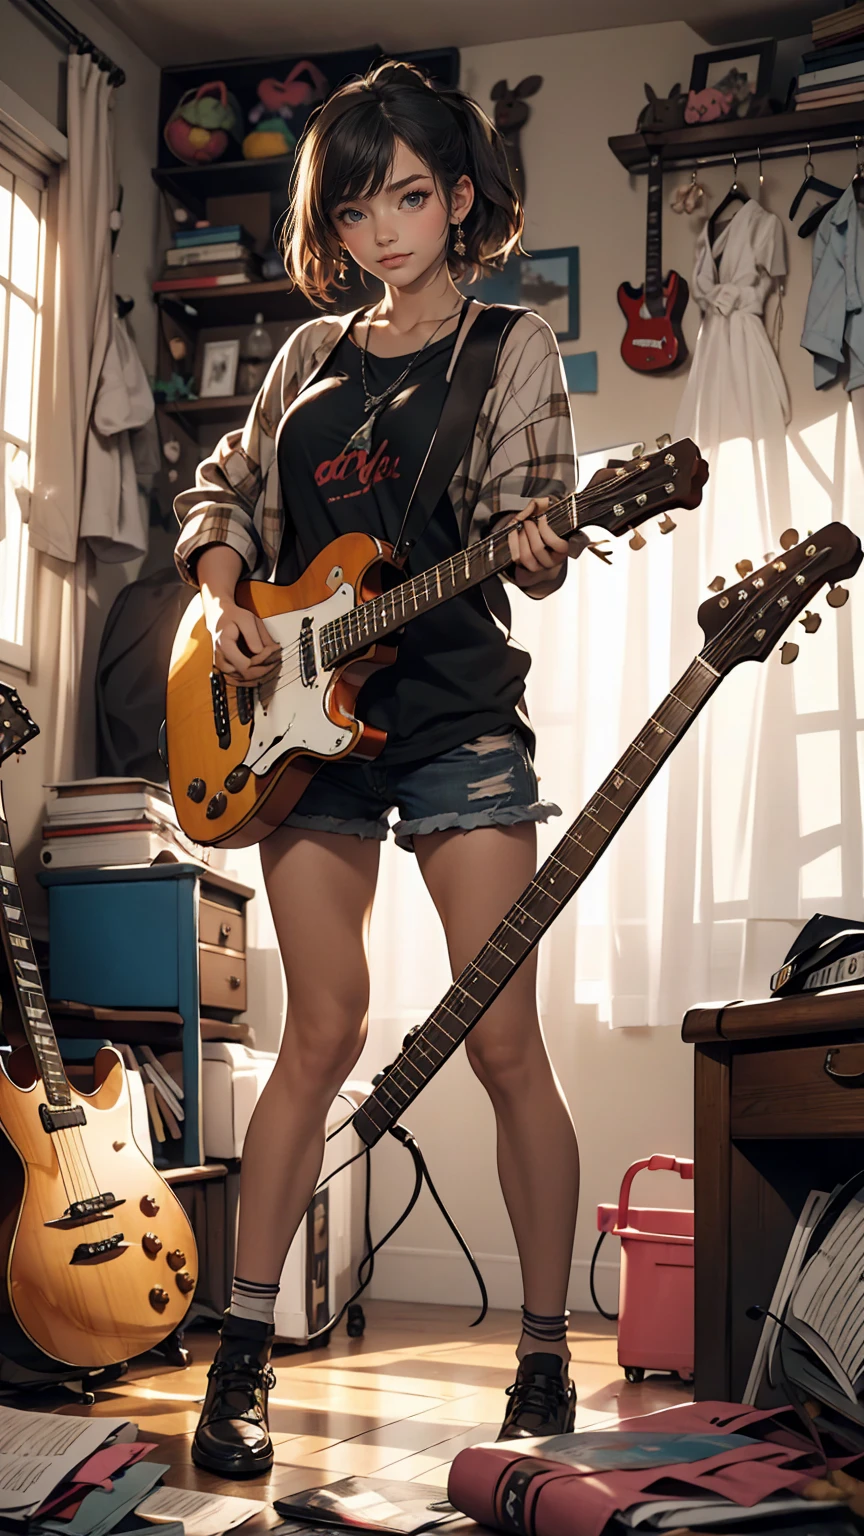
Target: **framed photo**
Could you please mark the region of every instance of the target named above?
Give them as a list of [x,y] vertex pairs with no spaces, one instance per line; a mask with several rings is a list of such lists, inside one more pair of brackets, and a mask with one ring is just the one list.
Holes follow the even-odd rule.
[[200,398],[210,398],[234,395],[239,356],[240,341],[238,337],[233,339],[205,342],[203,349],[200,386],[198,392]]
[[524,256],[511,256],[502,272],[495,272],[466,287],[464,291],[486,303],[499,303],[520,306],[530,309],[546,320],[559,340],[576,340],[579,336],[579,247],[566,247],[538,251]]
[[776,51],[776,41],[768,40],[760,43],[746,44],[694,55],[689,90],[697,92],[710,87],[721,90],[729,88],[738,101],[743,94],[762,98],[769,95]]

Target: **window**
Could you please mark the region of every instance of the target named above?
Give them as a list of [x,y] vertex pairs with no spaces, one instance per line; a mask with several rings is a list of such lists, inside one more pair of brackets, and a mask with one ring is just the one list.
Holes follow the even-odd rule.
[[26,519],[31,473],[34,416],[38,389],[38,364],[41,328],[45,235],[45,177],[16,156],[5,144],[0,144],[0,462],[0,661],[26,670],[30,663],[30,621],[32,605],[33,574]]

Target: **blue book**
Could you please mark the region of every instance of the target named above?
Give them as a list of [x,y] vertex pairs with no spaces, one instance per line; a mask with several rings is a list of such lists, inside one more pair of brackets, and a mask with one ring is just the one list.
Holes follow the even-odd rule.
[[860,43],[851,43],[837,47],[814,50],[802,55],[802,64],[805,70],[818,70],[841,64],[858,62],[864,59],[864,38]]
[[217,243],[229,243],[242,242],[250,245],[251,238],[246,230],[239,224],[229,226],[209,226],[201,228],[183,228],[174,232],[174,244],[178,247]]

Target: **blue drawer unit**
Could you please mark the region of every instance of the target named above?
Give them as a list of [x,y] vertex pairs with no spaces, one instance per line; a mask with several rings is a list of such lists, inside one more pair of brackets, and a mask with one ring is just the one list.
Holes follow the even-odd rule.
[[[176,1011],[181,1015],[185,1118],[182,1124],[182,1158],[187,1165],[202,1164],[199,948],[199,899],[202,882],[216,899],[227,890],[244,904],[254,893],[237,882],[193,864],[47,870],[38,877],[49,893],[51,998],[97,1007]],[[94,1034],[108,1033],[110,1029],[94,1025]]]

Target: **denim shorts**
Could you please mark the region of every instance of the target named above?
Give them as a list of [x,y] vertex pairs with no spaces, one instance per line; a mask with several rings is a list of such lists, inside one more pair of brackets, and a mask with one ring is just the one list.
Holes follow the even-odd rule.
[[[413,836],[450,829],[466,831],[481,827],[543,821],[562,812],[557,805],[538,799],[538,781],[522,734],[515,730],[483,736],[418,764],[382,766],[352,756],[320,768],[283,826],[384,840],[392,829],[397,846],[413,851]],[[400,818],[390,827],[389,814],[396,807]]]

